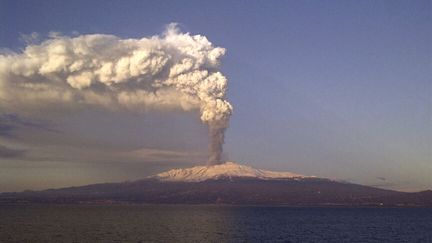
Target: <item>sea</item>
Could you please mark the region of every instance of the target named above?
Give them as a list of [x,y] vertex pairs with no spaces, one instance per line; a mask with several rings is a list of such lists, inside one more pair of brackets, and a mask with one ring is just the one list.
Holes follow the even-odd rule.
[[432,208],[328,208],[242,206],[200,205],[20,205],[21,206],[0,206],[0,242],[129,242],[432,242]]

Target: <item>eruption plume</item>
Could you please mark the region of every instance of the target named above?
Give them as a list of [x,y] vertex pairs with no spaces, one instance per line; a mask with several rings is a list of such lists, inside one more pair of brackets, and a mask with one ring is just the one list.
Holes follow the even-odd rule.
[[181,33],[175,24],[170,24],[162,35],[138,39],[124,39],[111,35],[94,34],[71,37],[56,35],[38,44],[27,45],[21,53],[12,52],[0,55],[0,109],[7,112],[22,113],[38,111],[42,109],[58,109],[64,107],[101,106],[111,110],[125,109],[136,112],[143,112],[151,110],[167,110],[200,111],[202,122],[208,125],[210,141],[209,150],[209,164],[220,164],[225,131],[232,113],[232,106],[225,98],[227,87],[227,78],[218,70],[221,58],[226,50],[215,46],[204,36]]
[[220,164],[221,162],[221,157],[223,149],[224,138],[226,127],[225,123],[220,126],[216,124],[214,123],[216,122],[211,122],[208,124],[209,128],[209,136],[210,140],[209,149],[209,155],[208,164],[211,165]]

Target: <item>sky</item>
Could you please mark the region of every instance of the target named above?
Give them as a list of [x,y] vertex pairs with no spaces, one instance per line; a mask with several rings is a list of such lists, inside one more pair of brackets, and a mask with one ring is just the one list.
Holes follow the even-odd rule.
[[[89,34],[108,34],[123,40],[164,35],[169,24],[176,23],[181,33],[205,36],[213,46],[226,49],[218,68],[228,81],[226,99],[234,108],[226,134],[223,158],[262,169],[292,172],[405,191],[432,189],[432,5],[430,1],[164,1],[12,1],[0,0],[0,52],[2,56],[22,54],[27,45],[41,45],[44,40],[61,36],[78,37]],[[83,105],[76,109],[65,109],[62,105],[48,111],[41,105],[26,113],[0,104],[0,192],[63,187],[103,182],[134,180],[172,168],[187,167],[205,164],[207,159],[208,131],[197,110],[159,109],[142,112]],[[15,98],[23,100],[29,95],[17,92]],[[13,91],[3,88],[5,94]]]

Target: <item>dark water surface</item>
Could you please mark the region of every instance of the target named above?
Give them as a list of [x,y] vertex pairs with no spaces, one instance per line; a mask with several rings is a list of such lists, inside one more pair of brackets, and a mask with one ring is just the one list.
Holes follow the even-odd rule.
[[432,242],[432,209],[422,208],[310,208],[234,206],[85,206],[64,205],[50,206],[34,205],[32,206],[0,206],[0,242]]

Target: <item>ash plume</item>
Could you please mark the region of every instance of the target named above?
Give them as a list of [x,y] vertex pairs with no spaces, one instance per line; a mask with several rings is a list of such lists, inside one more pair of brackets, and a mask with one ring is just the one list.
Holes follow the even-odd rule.
[[208,165],[212,165],[221,164],[222,162],[221,158],[223,149],[223,145],[224,141],[225,131],[227,127],[228,121],[221,123],[220,125],[215,122],[211,122],[208,124],[209,128],[209,141],[210,139],[209,148],[209,154]]
[[233,108],[225,98],[227,87],[227,79],[219,70],[220,60],[225,52],[225,48],[215,47],[205,36],[181,33],[175,24],[170,24],[162,35],[135,39],[123,39],[112,35],[94,34],[71,37],[56,35],[38,44],[28,44],[20,53],[10,52],[0,55],[0,109],[5,112],[14,113],[34,113],[43,110],[61,110],[65,108],[73,109],[85,106],[97,106],[112,110],[125,109],[134,112],[144,112],[154,110],[165,110],[199,111],[201,121],[208,125],[210,141],[209,148],[209,164],[217,164],[221,162],[222,147],[224,140],[224,133],[228,125]]

